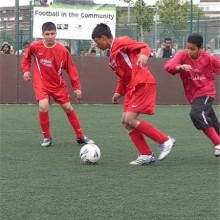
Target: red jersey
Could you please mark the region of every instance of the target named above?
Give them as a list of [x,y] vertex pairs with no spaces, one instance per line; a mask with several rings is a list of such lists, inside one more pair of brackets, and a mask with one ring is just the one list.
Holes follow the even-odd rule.
[[148,58],[150,54],[150,49],[146,43],[140,42],[134,40],[126,36],[123,37],[119,37],[114,39],[110,50],[109,64],[112,69],[118,76],[118,82],[117,87],[115,92],[124,95],[128,91],[133,92],[138,84],[145,83],[152,84],[156,84],[155,80],[148,68],[142,68],[136,65],[140,54],[145,54]]
[[69,76],[70,81],[72,86],[74,90],[81,89],[80,83],[77,70],[73,62],[70,54],[68,50],[64,46],[57,42],[53,47],[46,47],[42,39],[41,41],[37,41],[32,43],[28,48],[25,54],[22,58],[21,65],[23,72],[30,72],[31,64],[31,58],[33,54],[35,60],[33,68],[34,76],[34,87],[43,88],[48,89],[46,90],[55,89],[61,87],[66,84],[63,77],[62,70],[66,70],[66,71]]
[[201,51],[199,58],[197,60],[193,60],[188,54],[187,50],[183,50],[178,53],[171,59],[165,64],[164,69],[168,72],[174,75],[178,73],[176,67],[180,65],[187,64],[192,67],[192,71],[182,71],[179,73],[182,80],[186,96],[189,102],[192,103],[194,99],[200,96],[209,96],[215,98],[216,93],[215,86],[214,77],[214,73],[220,74],[220,61],[214,56],[208,54],[204,51]]

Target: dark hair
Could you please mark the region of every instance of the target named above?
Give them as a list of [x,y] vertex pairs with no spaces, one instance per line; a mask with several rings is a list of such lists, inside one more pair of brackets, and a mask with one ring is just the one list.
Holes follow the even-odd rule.
[[93,30],[92,35],[92,39],[99,38],[101,38],[102,35],[106,36],[107,38],[111,38],[113,37],[110,29],[109,26],[103,23],[99,23],[101,24],[97,24],[95,28]]
[[66,49],[70,52],[71,52],[71,50],[69,46],[65,46]]
[[29,45],[30,43],[28,41],[24,41],[22,45],[24,48],[25,45]]
[[168,37],[166,38],[165,38],[164,42],[169,41],[173,42],[172,41],[172,39]]
[[56,27],[54,23],[52,22],[45,22],[42,26],[42,32],[46,31],[47,30],[52,31],[50,30],[55,30],[56,32]]
[[91,55],[92,53],[96,54],[96,50],[94,49],[91,50]]
[[201,34],[197,33],[193,33],[189,35],[187,41],[189,43],[195,44],[198,48],[202,47],[203,43],[203,36]]

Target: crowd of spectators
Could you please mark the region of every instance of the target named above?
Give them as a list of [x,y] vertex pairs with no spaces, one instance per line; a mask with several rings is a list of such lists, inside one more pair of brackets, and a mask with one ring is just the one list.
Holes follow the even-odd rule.
[[[172,39],[168,37],[164,39],[164,40],[158,49],[155,48],[151,49],[150,57],[157,58],[172,58],[178,51],[178,44],[174,43],[172,43]],[[97,48],[96,43],[92,41],[88,50],[87,52],[85,49],[80,49],[79,54],[75,53],[76,52],[71,53],[71,49],[69,46],[65,46],[71,54],[71,55],[76,56],[84,57],[85,56],[92,56],[97,57],[104,56],[108,57],[110,52],[110,50],[103,51]],[[22,49],[19,50],[15,52],[13,46],[8,43],[6,41],[1,44],[1,49],[0,54],[7,54],[24,55],[25,51],[29,47],[30,43],[29,41],[24,41],[22,45]],[[208,53],[214,55],[211,47],[209,46],[204,50]]]

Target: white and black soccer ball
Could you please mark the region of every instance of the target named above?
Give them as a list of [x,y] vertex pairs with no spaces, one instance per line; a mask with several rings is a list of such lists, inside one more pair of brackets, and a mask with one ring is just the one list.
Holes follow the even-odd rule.
[[54,5],[53,4],[53,0],[40,0],[40,5],[42,6],[46,6],[46,7]]
[[88,164],[93,164],[97,162],[100,158],[101,156],[101,152],[98,146],[94,144],[87,144],[83,146],[80,151],[80,157],[83,163]]

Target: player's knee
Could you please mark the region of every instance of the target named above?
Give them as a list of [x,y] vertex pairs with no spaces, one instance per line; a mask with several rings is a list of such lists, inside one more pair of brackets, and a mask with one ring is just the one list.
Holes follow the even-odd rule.
[[197,120],[200,116],[201,113],[197,112],[199,111],[191,110],[190,113],[190,117],[192,121],[193,121]]
[[49,109],[49,105],[45,103],[41,103],[39,106],[39,110],[42,112],[47,112]]
[[124,118],[122,122],[123,125],[127,130],[133,128],[134,126],[134,124],[132,120],[128,118]]
[[193,122],[195,128],[199,129],[197,130],[202,130],[207,126],[203,121],[201,112],[191,111],[190,114],[191,121]]
[[73,111],[73,108],[71,104],[69,103],[64,103],[66,104],[62,104],[61,106],[63,110],[67,113]]

